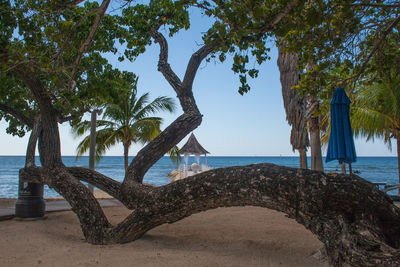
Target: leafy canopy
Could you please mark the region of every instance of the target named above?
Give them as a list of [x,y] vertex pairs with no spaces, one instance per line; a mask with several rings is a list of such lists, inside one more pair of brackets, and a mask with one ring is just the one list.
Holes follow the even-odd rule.
[[[80,49],[91,30],[98,11],[99,5],[96,1],[87,1],[81,6],[71,5],[66,1],[24,1],[18,0],[13,2],[7,1],[1,1],[0,15],[1,19],[0,78],[5,81],[0,87],[0,118],[6,119],[9,123],[8,132],[22,136],[28,128],[24,128],[27,124],[18,117],[14,117],[16,113],[39,114],[35,100],[23,81],[27,76],[38,78],[41,84],[45,88],[60,119],[70,117],[79,120],[80,116],[94,105],[100,105],[112,97],[109,83],[113,83],[112,78],[120,74],[118,70],[113,70],[101,53],[108,52],[116,53],[114,42],[120,36],[122,31],[116,23],[116,17],[109,15],[104,16],[92,42],[88,47],[78,65],[76,62]],[[1,104],[7,104],[13,113],[1,108]],[[76,65],[77,73],[72,77]]]

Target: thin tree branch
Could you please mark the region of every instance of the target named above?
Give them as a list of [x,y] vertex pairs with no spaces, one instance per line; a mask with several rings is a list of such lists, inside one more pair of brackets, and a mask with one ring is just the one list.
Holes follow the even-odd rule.
[[77,0],[73,1],[69,3],[66,4],[65,7],[63,7],[53,11],[54,12],[61,12],[71,8],[72,7],[77,5],[85,1],[86,0]]
[[262,28],[262,32],[265,32],[271,30],[287,15],[297,3],[299,1],[297,0],[292,0],[285,8],[283,12],[279,14],[278,15],[273,21],[272,23],[266,26],[264,27],[266,28]]
[[101,20],[105,14],[106,11],[111,0],[104,0],[101,5],[97,11],[98,11],[97,17],[96,17],[91,30],[87,38],[80,48],[77,56],[75,62],[74,62],[72,71],[70,76],[70,80],[68,84],[68,89],[71,90],[73,89],[75,83],[73,79],[74,79],[74,77],[78,71],[79,66],[84,54],[88,49],[91,44],[100,25]]
[[394,19],[386,29],[382,33],[382,35],[375,44],[373,48],[364,62],[361,67],[357,75],[356,76],[356,80],[357,80],[365,69],[367,65],[372,57],[376,52],[379,48],[385,39],[386,37],[390,32],[400,21],[400,16],[398,16],[398,17]]
[[399,8],[400,6],[400,4],[394,5],[396,4],[382,4],[366,3],[360,3],[356,4],[352,4],[348,6],[355,7],[367,7],[384,8]]
[[151,34],[156,43],[158,43],[160,47],[160,51],[158,65],[158,69],[169,83],[178,95],[181,92],[182,88],[182,82],[172,69],[168,62],[168,44],[164,36],[156,30],[153,30]]
[[192,55],[188,63],[183,81],[183,88],[192,88],[193,82],[196,75],[198,69],[203,59],[207,57],[214,49],[214,47],[209,45],[204,45]]

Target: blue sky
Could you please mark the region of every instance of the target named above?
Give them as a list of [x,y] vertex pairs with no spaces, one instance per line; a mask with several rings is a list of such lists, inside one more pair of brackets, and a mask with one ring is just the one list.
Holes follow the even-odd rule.
[[[276,63],[277,57],[277,50],[274,46],[271,50],[271,60],[260,66],[259,78],[250,81],[251,91],[242,97],[236,92],[240,82],[231,70],[232,59],[228,58],[224,63],[204,62],[198,71],[193,88],[195,98],[201,112],[204,116],[202,123],[194,132],[200,143],[214,156],[230,155],[235,156],[297,156],[291,149],[290,140],[290,128],[286,122],[282,99],[278,68]],[[153,45],[134,62],[118,62],[115,57],[109,56],[110,61],[119,69],[132,71],[139,76],[138,90],[139,94],[149,92],[152,99],[161,95],[176,97],[175,93],[161,74],[157,70],[157,62],[159,50],[158,45]],[[186,32],[181,32],[169,40],[169,61],[173,69],[179,77],[183,77],[186,65],[192,53],[198,49],[201,42],[201,32],[204,32],[209,24],[199,13],[192,11],[192,28]],[[24,155],[26,148],[28,137],[20,138],[5,134],[6,122],[0,122],[0,155]],[[360,138],[355,141],[358,156],[396,156],[395,149],[391,152],[381,140],[366,143],[365,139]],[[79,141],[72,136],[68,125],[60,125],[62,155],[75,155],[75,150]],[[179,109],[173,114],[161,114],[165,119],[163,127],[165,127],[183,112]],[[108,151],[106,155],[123,155],[122,145],[118,145]],[[140,146],[134,144],[130,151],[130,155],[136,154]],[[324,148],[323,155],[327,154]]]

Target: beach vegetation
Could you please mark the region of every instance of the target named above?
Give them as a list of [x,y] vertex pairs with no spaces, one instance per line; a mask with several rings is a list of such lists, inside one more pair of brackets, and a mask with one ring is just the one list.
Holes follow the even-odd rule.
[[[40,112],[39,152],[42,167],[29,166],[20,170],[20,177],[24,181],[47,184],[63,196],[71,205],[78,218],[86,241],[95,244],[125,243],[136,240],[158,225],[175,222],[195,213],[221,207],[253,205],[285,212],[315,234],[324,243],[330,263],[336,266],[348,265],[361,266],[399,266],[400,211],[385,195],[363,179],[353,176],[339,175],[335,177],[319,172],[283,167],[265,163],[212,170],[160,187],[143,184],[143,177],[153,164],[202,123],[202,115],[193,96],[194,80],[201,63],[208,60],[224,61],[227,56],[233,57],[232,69],[238,76],[238,91],[241,95],[250,91],[248,78],[257,78],[258,72],[255,66],[269,59],[269,42],[276,36],[283,36],[293,45],[296,34],[291,34],[301,27],[326,41],[313,50],[307,34],[298,37],[306,42],[305,55],[322,51],[332,52],[334,48],[342,49],[342,36],[352,33],[360,27],[360,21],[350,5],[355,4],[355,11],[363,8],[365,3],[350,1],[303,1],[291,0],[277,1],[267,0],[239,1],[153,0],[143,3],[126,2],[119,16],[106,13],[111,0],[96,1],[14,1],[12,5],[2,0],[1,15],[9,18],[3,27],[7,32],[1,36],[0,59],[1,71],[15,75],[28,89]],[[58,124],[81,116],[88,107],[98,104],[97,96],[113,87],[91,87],[87,81],[89,73],[102,74],[108,63],[100,54],[106,52],[117,53],[116,41],[126,45],[118,59],[133,60],[154,42],[159,46],[158,68],[176,94],[182,109],[182,114],[140,150],[129,164],[123,181],[119,182],[98,172],[82,167],[67,167],[62,163]],[[183,77],[178,77],[168,59],[168,41],[165,34],[172,38],[177,32],[190,28],[190,8],[198,8],[213,22],[202,38],[203,42],[189,59]],[[90,183],[117,199],[133,212],[117,225],[111,224],[95,198],[81,181]],[[315,71],[324,64],[323,59],[315,61]]]

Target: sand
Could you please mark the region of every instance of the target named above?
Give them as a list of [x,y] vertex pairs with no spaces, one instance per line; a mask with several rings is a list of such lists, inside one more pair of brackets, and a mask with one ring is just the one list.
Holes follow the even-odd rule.
[[[251,207],[241,207],[237,208],[221,208],[197,214],[175,223],[162,225],[150,231],[137,241],[126,244],[108,245],[92,245],[85,242],[76,216],[70,211],[48,213],[45,220],[29,221],[20,221],[16,219],[0,221],[1,238],[0,243],[0,266],[183,266],[328,266],[326,262],[321,262],[312,256],[318,249],[322,247],[322,243],[310,232],[295,221],[286,217],[283,213],[261,208]],[[115,224],[122,220],[130,211],[122,207],[113,207],[104,209],[110,221]],[[2,199],[0,207],[7,201]]]

